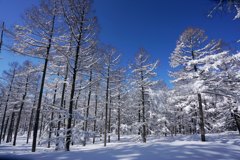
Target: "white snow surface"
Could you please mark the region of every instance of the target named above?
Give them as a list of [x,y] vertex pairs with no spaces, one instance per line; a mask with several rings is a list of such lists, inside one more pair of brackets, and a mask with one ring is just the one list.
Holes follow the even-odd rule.
[[121,141],[117,142],[115,137],[111,138],[114,140],[111,143],[107,144],[107,147],[104,147],[102,142],[97,139],[97,144],[88,144],[84,147],[79,145],[77,146],[71,146],[71,152],[59,151],[54,151],[54,147],[47,149],[46,146],[37,146],[37,152],[33,153],[31,151],[31,144],[25,144],[26,137],[22,136],[21,138],[19,135],[17,146],[14,147],[10,144],[2,143],[0,146],[0,160],[240,160],[240,140],[238,132],[224,132],[226,133],[212,134],[206,134],[207,142],[200,142],[200,135],[190,135],[186,136],[182,135],[163,137],[164,136],[157,137],[149,136],[146,144],[141,143],[138,136],[126,136],[122,137]]

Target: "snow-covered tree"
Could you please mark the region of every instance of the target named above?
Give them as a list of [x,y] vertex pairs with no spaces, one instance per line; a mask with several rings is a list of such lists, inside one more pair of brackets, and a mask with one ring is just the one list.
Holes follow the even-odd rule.
[[[104,71],[103,76],[105,87],[105,107],[104,112],[105,110],[104,128],[104,146],[106,146],[107,140],[107,134],[110,133],[110,128],[111,113],[112,103],[111,91],[113,87],[112,83],[116,81],[115,79],[116,67],[119,62],[120,56],[117,52],[116,49],[110,47],[106,47],[104,53]],[[110,142],[110,136],[108,141]]]
[[139,119],[141,126],[140,130],[143,142],[146,143],[147,131],[148,124],[147,119],[147,115],[150,109],[150,97],[149,93],[152,86],[153,88],[155,84],[156,86],[157,81],[152,80],[156,75],[156,74],[155,70],[158,64],[158,61],[154,62],[155,63],[150,63],[149,55],[145,49],[141,48],[137,53],[136,57],[135,58],[135,63],[131,66],[133,77],[134,75],[132,84],[136,95],[137,96],[135,100],[138,104],[139,110],[138,108]]
[[209,71],[212,66],[214,66],[214,62],[219,58],[223,57],[226,53],[225,52],[221,53],[221,41],[208,41],[206,36],[203,30],[196,28],[187,28],[181,35],[178,41],[175,49],[171,55],[170,59],[170,63],[172,67],[176,68],[178,69],[170,74],[174,79],[175,85],[186,85],[186,83],[192,92],[188,92],[189,95],[186,97],[191,97],[190,94],[194,94],[197,96],[193,99],[196,99],[197,103],[192,105],[196,108],[198,105],[198,112],[200,121],[199,122],[200,129],[201,135],[201,140],[205,142],[205,130],[204,117],[203,98],[202,91],[206,90],[205,79],[209,79]]
[[70,81],[71,87],[69,105],[69,109],[68,114],[69,114],[67,122],[67,126],[66,141],[65,150],[68,151],[70,150],[70,146],[72,134],[72,124],[73,114],[74,98],[76,95],[76,88],[77,84],[76,80],[78,79],[79,71],[84,67],[82,66],[87,64],[90,56],[91,58],[91,50],[93,46],[94,48],[95,43],[94,39],[95,35],[96,22],[96,18],[90,15],[91,11],[91,0],[78,0],[76,1],[68,0],[65,1],[61,1],[61,6],[65,21],[69,29],[70,34],[73,38],[73,42],[72,47],[74,48],[71,56],[69,59],[70,68],[69,69],[71,73],[71,83]]
[[58,2],[57,0],[52,1],[50,0],[41,1],[40,5],[32,7],[31,9],[26,11],[24,19],[24,25],[15,25],[15,42],[12,50],[19,53],[39,58],[44,59],[43,71],[40,90],[39,95],[35,117],[34,131],[33,135],[32,152],[35,152],[36,150],[37,134],[39,126],[39,120],[41,108],[44,86],[48,63],[52,49],[52,46],[54,42],[54,37],[56,28],[57,16],[59,13],[57,8]]

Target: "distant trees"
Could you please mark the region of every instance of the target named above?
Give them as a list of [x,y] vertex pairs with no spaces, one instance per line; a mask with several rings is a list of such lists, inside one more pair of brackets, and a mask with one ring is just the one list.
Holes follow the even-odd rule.
[[7,77],[5,77],[5,80],[9,80],[10,82],[7,87],[9,88],[7,92],[6,93],[5,97],[6,97],[4,105],[5,106],[3,112],[2,112],[3,114],[1,127],[0,138],[0,142],[5,139],[6,130],[8,125],[9,117],[8,117],[5,125],[6,115],[8,110],[10,97],[11,97],[13,87],[16,74],[17,67],[17,63],[13,63],[10,68],[9,72],[5,72],[5,73]]
[[39,6],[35,6],[26,12],[23,25],[15,25],[15,32],[9,32],[14,38],[14,42],[11,46],[12,51],[39,59],[39,63],[27,61],[22,64],[13,63],[9,65],[9,70],[3,73],[0,80],[0,110],[1,124],[0,141],[13,142],[13,146],[17,144],[18,136],[27,135],[26,144],[32,138],[32,151],[35,152],[37,145],[45,145],[49,148],[54,147],[56,151],[63,149],[70,152],[70,145],[86,145],[90,142],[102,141],[105,147],[116,136],[119,142],[122,135],[136,134],[139,141],[146,143],[148,135],[163,135],[192,134],[201,133],[201,140],[205,141],[205,133],[217,132],[240,129],[239,103],[240,61],[239,53],[235,54],[224,50],[220,41],[208,40],[203,30],[198,28],[188,28],[180,36],[175,48],[170,57],[170,64],[174,69],[170,74],[173,80],[173,86],[170,90],[164,82],[159,80],[157,69],[159,62],[151,59],[149,53],[143,48],[138,50],[134,61],[128,67],[120,62],[121,56],[116,48],[109,46],[103,45],[97,41],[97,20],[91,12],[92,0],[42,0]]

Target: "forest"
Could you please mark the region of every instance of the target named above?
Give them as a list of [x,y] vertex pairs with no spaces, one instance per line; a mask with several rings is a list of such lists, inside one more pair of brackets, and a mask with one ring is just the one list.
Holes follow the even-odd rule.
[[[110,44],[102,44],[98,38],[99,28],[97,18],[92,11],[92,0],[41,0],[39,4],[27,10],[24,15],[21,25],[16,25],[12,28],[7,28],[3,22],[0,28],[0,52],[7,50],[15,54],[31,57],[32,60],[28,60],[21,64],[17,62],[9,64],[9,69],[4,71],[0,78],[0,143],[7,143],[14,146],[19,144],[19,137],[24,137],[24,143],[31,145],[31,151],[35,153],[40,145],[46,148],[52,148],[56,151],[70,151],[73,146],[88,146],[96,143],[106,147],[113,141],[121,141],[122,137],[134,135],[138,141],[144,144],[148,142],[149,137],[156,136],[166,137],[198,135],[197,141],[203,142],[208,141],[208,134],[220,134],[227,131],[235,131],[240,137],[240,55],[238,51],[229,49],[222,40],[209,39],[203,28],[187,27],[178,37],[175,47],[169,57],[169,63],[172,68],[169,72],[171,79],[172,86],[168,86],[158,75],[156,71],[161,60],[151,58],[151,54],[144,48],[139,48],[132,63],[122,65],[121,60],[122,56],[118,50]],[[236,0],[214,0],[215,6],[208,15],[214,17],[215,12],[221,12],[218,8],[224,8],[236,13],[233,21],[239,21],[240,13],[240,2]]]

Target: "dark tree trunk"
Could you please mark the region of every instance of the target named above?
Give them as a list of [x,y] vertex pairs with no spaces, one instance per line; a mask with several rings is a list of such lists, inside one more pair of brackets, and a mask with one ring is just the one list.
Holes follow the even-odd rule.
[[[109,132],[108,139],[108,143],[110,143],[110,139],[111,127],[111,116],[112,108],[109,108],[109,112],[108,125],[108,134]],[[110,103],[111,105],[111,102]]]
[[[142,134],[142,138],[144,143],[146,143],[146,127],[145,120],[146,122],[145,117],[145,97],[144,93],[145,95],[145,90],[143,86],[141,88],[141,94],[142,98],[141,96],[142,100],[141,98],[142,102],[142,117],[143,123],[142,130],[143,128]],[[141,79],[142,83],[144,79],[143,75],[143,73],[141,70]]]
[[72,130],[71,132],[72,121],[73,105],[73,101],[75,93],[75,84],[77,76],[78,68],[78,64],[80,52],[82,38],[83,30],[83,26],[85,13],[86,12],[82,11],[83,13],[81,17],[80,28],[79,34],[77,48],[76,46],[75,61],[73,70],[73,74],[72,83],[70,96],[69,113],[68,111],[69,115],[67,122],[67,127],[66,140],[66,144],[65,149],[66,151],[70,151],[71,138]]
[[[138,121],[140,125],[141,119],[141,104],[139,104],[138,115]],[[141,133],[141,129],[139,127],[138,135],[142,134]]]
[[[33,119],[34,115],[33,117],[34,113],[34,108],[32,108],[31,115],[30,114],[30,119],[28,129],[27,138],[27,142],[26,143],[28,144],[30,136],[31,136],[32,126],[33,122],[32,124]],[[34,106],[35,106],[35,105],[34,104]]]
[[50,52],[51,47],[52,45],[52,41],[54,29],[55,21],[55,16],[54,14],[52,21],[52,26],[50,34],[48,41],[48,45],[46,53],[45,61],[44,66],[42,77],[40,90],[39,95],[38,104],[36,109],[35,118],[35,122],[33,132],[33,139],[32,148],[32,152],[35,152],[36,150],[37,138],[37,134],[39,126],[39,121],[41,109],[42,98],[44,87],[46,74],[47,72],[48,60]]
[[10,123],[8,130],[7,138],[6,143],[13,141],[12,140],[12,134],[14,126],[15,117],[15,113],[14,110],[13,110],[11,118]]
[[[66,70],[64,80],[63,89],[62,87],[61,101],[60,108],[61,106],[60,110],[62,110],[66,107],[64,107],[65,97],[65,91],[67,86],[66,82],[68,77],[68,62],[66,65]],[[55,150],[59,150],[60,149],[59,147],[59,143],[60,139],[59,138],[60,134],[61,122],[61,114],[59,114],[58,117],[57,132],[57,136],[56,134],[57,138],[56,146]],[[65,121],[62,122],[65,123]]]
[[104,146],[106,146],[107,141],[107,137],[108,123],[108,105],[109,101],[108,103],[109,94],[109,90],[110,76],[110,65],[108,65],[107,74],[107,83],[106,90],[105,105],[105,120],[104,135]]
[[52,110],[51,115],[49,127],[48,141],[47,149],[48,148],[50,148],[51,144],[51,140],[53,129],[53,121],[54,113]]
[[200,125],[201,140],[204,141],[206,141],[205,136],[204,120],[204,116],[203,111],[202,100],[201,95],[202,94],[198,93],[198,97],[199,107],[200,123],[199,125]]
[[236,123],[237,128],[239,132],[240,135],[240,117],[237,109],[236,108],[233,112],[234,119]]
[[118,141],[120,141],[120,134],[121,120],[121,108],[120,110],[121,104],[120,105],[121,97],[119,93],[118,98],[119,103],[118,106]]
[[[39,138],[40,139],[40,137],[41,137],[44,124],[43,123],[43,114],[41,114],[40,127]],[[40,144],[40,141],[39,142],[38,144]]]
[[97,117],[97,113],[98,103],[98,93],[96,90],[95,101],[95,108],[94,115],[95,117],[93,129],[94,133],[93,141],[93,145],[95,143],[95,139],[96,129],[96,125],[97,119],[96,121]]
[[27,75],[25,86],[25,88],[24,95],[23,95],[21,104],[20,109],[18,113],[18,116],[15,128],[14,138],[13,145],[14,147],[16,144],[16,142],[18,130],[21,118],[21,116],[24,104],[25,104],[25,101],[27,94],[28,87],[29,75]]
[[[81,95],[81,89],[78,91],[77,99],[76,97],[75,105],[74,109],[77,110],[78,109],[78,105],[79,99]],[[73,121],[73,126],[72,124],[73,128],[76,126],[77,123],[75,118]],[[83,123],[82,127],[83,125],[82,130],[84,130],[84,121]],[[85,115],[85,111],[84,109],[84,114],[82,115]],[[72,144],[73,146],[73,142],[72,140]],[[81,88],[81,84],[80,87]]]
[[91,99],[91,95],[92,91],[91,92],[92,88],[91,90],[92,82],[92,69],[90,69],[89,82],[89,90],[88,95],[87,106],[85,119],[84,128],[84,133],[85,131],[84,135],[85,133],[84,137],[84,141],[83,146],[87,145],[86,144],[86,139],[87,141],[86,137],[87,139],[86,134],[88,126],[88,123],[89,111]]
[[[200,93],[198,93],[198,98],[199,108],[199,112],[200,124],[199,122],[201,137],[201,141],[206,141],[205,136],[205,129],[204,120],[204,116],[202,102],[202,98]],[[195,57],[194,52],[192,49],[192,58],[194,61]],[[194,70],[196,73],[198,69],[196,65],[194,65]]]
[[[51,140],[53,129],[53,120],[54,114],[53,110],[55,109],[52,109],[51,117],[49,127],[48,143],[47,149],[48,148],[50,148],[51,144]],[[57,84],[56,82],[54,93],[53,102],[53,107],[55,107],[56,103],[55,105],[56,101],[57,89]],[[58,75],[59,77],[59,72]]]
[[3,138],[2,138],[4,142],[5,138],[5,137],[7,130],[10,117],[8,116],[4,127]]
[[0,54],[1,52],[3,41],[4,27],[5,29],[4,25],[5,27],[4,21],[2,24],[2,28],[0,38]]
[[5,139],[5,133],[3,137],[3,134],[2,136],[5,122],[6,114],[8,106],[9,98],[10,100],[10,95],[12,91],[12,88],[15,76],[16,68],[14,68],[13,73],[13,75],[11,81],[9,90],[7,96],[6,105],[4,109],[3,117],[2,122],[0,136],[0,145],[1,143],[2,138]]

